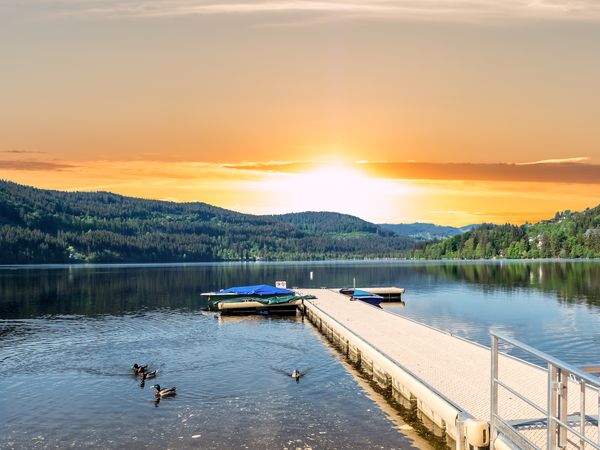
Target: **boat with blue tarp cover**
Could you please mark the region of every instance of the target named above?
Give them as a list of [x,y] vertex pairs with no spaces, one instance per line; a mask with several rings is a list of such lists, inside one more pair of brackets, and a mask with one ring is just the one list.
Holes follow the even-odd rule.
[[252,286],[242,286],[223,289],[216,292],[202,293],[201,295],[207,297],[209,310],[218,311],[222,313],[256,313],[263,314],[272,312],[281,313],[295,313],[297,306],[301,304],[303,299],[311,299],[315,296],[298,295],[295,291],[268,285],[254,285]]
[[292,290],[276,287],[269,285],[261,284],[263,285],[242,286],[236,287],[232,287],[227,289],[223,289],[217,292],[216,295],[233,295],[244,296],[249,295],[266,296],[287,295],[291,295],[296,293]]

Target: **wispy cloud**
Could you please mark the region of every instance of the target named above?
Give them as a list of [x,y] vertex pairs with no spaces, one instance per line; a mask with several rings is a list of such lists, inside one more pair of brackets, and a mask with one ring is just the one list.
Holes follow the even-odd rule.
[[468,20],[474,17],[513,17],[600,20],[600,4],[595,0],[386,0],[257,0],[253,1],[245,0],[105,0],[18,0],[19,4],[36,5],[58,14],[73,15],[127,17],[148,17],[242,14],[296,14],[300,13],[318,15],[326,14],[339,18],[349,17],[356,18],[366,17],[385,19],[439,19]]
[[375,176],[392,178],[438,180],[446,180],[516,182],[600,184],[600,165],[570,162],[557,162],[522,165],[507,163],[493,163],[489,164],[473,163],[438,163],[416,162],[410,163],[392,162],[390,163],[374,163],[366,165],[364,169]]
[[522,163],[466,163],[374,161],[364,161],[349,163],[338,163],[315,161],[271,162],[248,162],[236,164],[227,164],[187,161],[86,161],[82,162],[34,159],[0,159],[0,170],[26,172],[55,172],[68,171],[72,176],[101,178],[104,182],[127,182],[149,180],[180,183],[188,182],[194,185],[196,181],[202,179],[205,186],[214,186],[232,181],[255,181],[270,177],[283,176],[295,174],[327,173],[327,169],[338,170],[342,166],[375,179],[404,180],[416,180],[424,182],[469,182],[473,181],[490,182],[506,182],[508,187],[514,182],[564,184],[600,184],[600,165],[586,163],[587,157],[551,159]]
[[106,185],[106,181],[112,180],[118,183],[124,182],[128,183],[141,181],[145,182],[149,180],[166,182],[177,181],[177,182],[202,179],[206,183],[216,183],[234,180],[254,180],[264,175],[264,171],[258,170],[246,170],[243,175],[224,164],[194,161],[125,160],[103,160],[77,161],[50,159],[33,158],[23,159],[16,156],[12,158],[0,159],[0,170],[24,172],[28,171],[35,172],[44,171],[49,173],[69,170],[72,177],[98,178],[103,180],[102,188]]
[[18,160],[0,160],[0,169],[8,170],[29,171],[61,171],[75,168],[76,166],[69,163],[46,161]]
[[591,159],[588,157],[571,157],[573,158],[553,159],[548,159],[530,162],[516,163],[516,165],[524,166],[528,165],[551,164],[577,163],[585,161]]
[[47,152],[30,150],[12,149],[8,150],[4,150],[0,151],[0,153],[13,154],[42,154]]

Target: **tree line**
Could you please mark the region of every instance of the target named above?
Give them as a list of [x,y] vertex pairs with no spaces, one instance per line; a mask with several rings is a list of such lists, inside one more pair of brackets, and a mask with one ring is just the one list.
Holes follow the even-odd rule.
[[384,258],[446,259],[535,258],[600,258],[600,206],[580,212],[560,211],[552,219],[533,224],[513,225],[482,224],[464,233],[440,241],[418,242],[353,216],[329,212],[308,212],[282,215],[260,216],[239,213],[199,202],[180,203],[132,198],[105,192],[66,192],[38,189],[0,180],[0,264],[62,263],[71,262],[182,262],[268,260],[306,260]]
[[83,262],[186,262],[248,260],[293,260],[398,257],[412,245],[412,240],[397,236],[374,225],[354,217],[333,213],[309,213],[305,215],[259,216],[235,212],[199,202],[180,203],[132,198],[105,192],[66,192],[38,189],[0,180],[0,264],[13,264]]
[[508,224],[502,225],[482,224],[465,233],[441,241],[418,244],[407,253],[410,257],[428,259],[479,259],[502,258],[520,259],[527,258],[600,258],[600,206],[580,212],[557,212],[552,219],[533,224],[527,223],[519,226]]

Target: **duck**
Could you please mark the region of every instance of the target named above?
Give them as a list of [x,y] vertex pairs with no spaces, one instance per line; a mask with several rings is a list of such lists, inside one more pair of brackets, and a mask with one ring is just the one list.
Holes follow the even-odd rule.
[[132,366],[134,373],[138,375],[147,371],[147,369],[148,365],[141,366],[136,363]]
[[302,376],[303,375],[299,370],[295,369],[294,369],[291,374],[291,377],[295,379],[298,384]]
[[153,386],[156,390],[155,396],[159,398],[172,396],[176,395],[176,387],[167,388],[163,388],[158,384],[157,384]]
[[153,370],[155,371],[148,372],[146,371],[142,372],[139,374],[142,381],[145,381],[146,379],[155,378],[157,375],[158,370]]

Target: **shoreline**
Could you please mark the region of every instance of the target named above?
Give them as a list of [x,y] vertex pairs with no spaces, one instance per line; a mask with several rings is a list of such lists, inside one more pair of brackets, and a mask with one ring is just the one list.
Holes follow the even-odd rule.
[[542,263],[587,263],[600,262],[600,258],[556,258],[492,259],[405,259],[383,258],[381,259],[338,259],[316,260],[287,260],[255,261],[221,261],[199,262],[159,262],[101,263],[48,263],[26,264],[0,264],[0,270],[7,269],[71,269],[105,267],[121,268],[164,267],[191,267],[214,266],[261,265],[302,265],[306,266],[311,265],[319,266],[332,264],[347,265],[353,265],[358,264],[362,265],[395,264],[407,265],[430,264],[493,264]]

